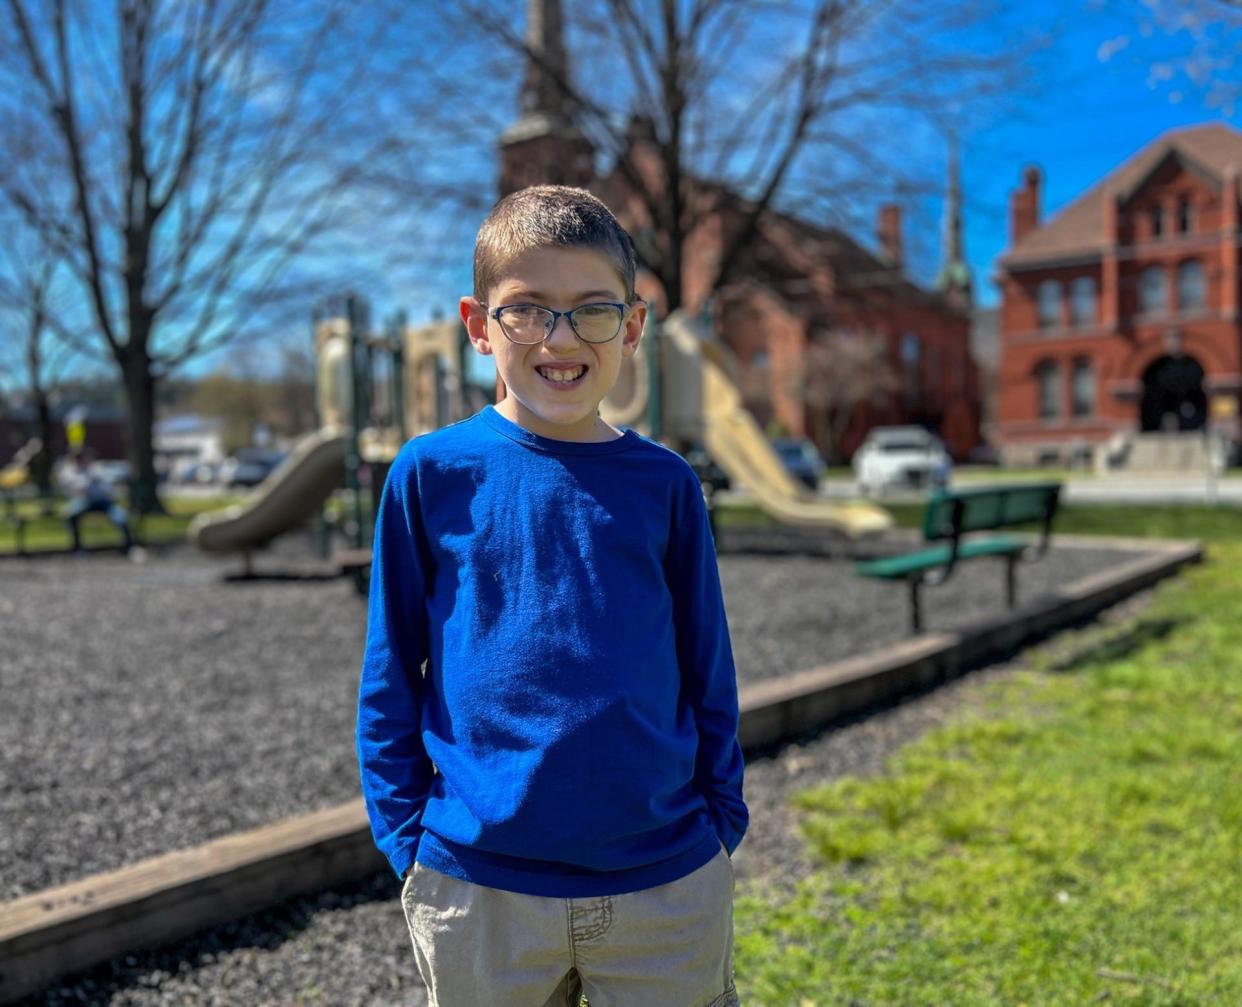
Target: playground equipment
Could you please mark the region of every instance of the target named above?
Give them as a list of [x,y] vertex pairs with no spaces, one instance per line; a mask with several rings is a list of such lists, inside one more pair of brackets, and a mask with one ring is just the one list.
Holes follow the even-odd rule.
[[888,512],[866,503],[825,502],[814,498],[788,471],[743,402],[735,377],[738,365],[730,350],[715,339],[707,325],[679,310],[666,318],[653,333],[650,328],[637,354],[623,362],[623,371],[612,394],[601,403],[601,414],[609,423],[631,425],[643,433],[670,440],[675,444],[699,444],[736,485],[747,490],[764,512],[781,523],[825,530],[853,538],[885,531],[893,524]]
[[[366,305],[353,295],[332,301],[315,319],[319,429],[303,438],[284,462],[240,504],[196,517],[189,528],[190,539],[204,551],[241,553],[246,557],[275,537],[315,517],[337,488],[348,489],[344,529],[351,548],[337,553],[341,566],[360,572],[369,565],[369,542],[380,485],[405,438],[460,420],[472,411],[466,397],[465,358],[469,351],[463,328],[457,319],[415,327],[396,316],[382,335],[369,332]],[[747,489],[761,509],[779,522],[827,531],[853,538],[883,531],[892,525],[888,513],[869,504],[817,501],[787,470],[744,405],[733,375],[738,367],[729,350],[714,339],[708,326],[680,311],[650,328],[636,355],[625,359],[615,387],[600,406],[604,420],[680,446],[700,444],[737,486]],[[387,373],[376,380],[376,363],[386,363]]]
[[27,484],[32,479],[31,464],[42,449],[42,440],[37,436],[30,439],[22,448],[18,450],[8,464],[0,470],[0,490],[10,492]]
[[[413,328],[399,315],[390,320],[383,333],[370,332],[366,304],[352,295],[329,301],[313,320],[317,358],[316,385],[321,428],[299,440],[288,458],[239,504],[195,517],[188,530],[191,541],[206,552],[242,552],[249,567],[250,554],[279,535],[319,515],[326,500],[341,487],[348,491],[343,526],[348,543],[361,554],[367,549],[379,491],[389,467],[406,438],[463,417],[463,335],[460,325],[441,322]],[[350,556],[344,550],[337,555],[342,565],[357,570],[370,556]],[[377,364],[384,372],[377,381]]]

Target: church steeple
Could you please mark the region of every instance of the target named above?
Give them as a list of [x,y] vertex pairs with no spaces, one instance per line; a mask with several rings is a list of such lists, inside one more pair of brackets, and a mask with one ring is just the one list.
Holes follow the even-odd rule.
[[964,258],[962,230],[962,200],[960,159],[958,142],[955,135],[950,138],[947,187],[943,223],[942,247],[943,261],[936,285],[950,302],[962,307],[969,307],[973,300],[973,278],[971,270]]
[[519,101],[521,116],[501,136],[500,196],[531,184],[549,183],[587,186],[594,175],[594,149],[575,125],[563,84],[571,78],[564,38],[561,0],[528,0],[525,38],[528,55]]

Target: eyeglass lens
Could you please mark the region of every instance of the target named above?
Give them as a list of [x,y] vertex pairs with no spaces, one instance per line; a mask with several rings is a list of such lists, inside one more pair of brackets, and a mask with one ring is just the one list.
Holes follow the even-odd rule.
[[[547,309],[533,305],[514,305],[500,309],[498,317],[512,339],[517,342],[530,343],[541,342],[550,332],[555,316]],[[586,304],[574,309],[570,320],[578,336],[588,342],[605,342],[613,338],[620,329],[623,312],[613,304]]]

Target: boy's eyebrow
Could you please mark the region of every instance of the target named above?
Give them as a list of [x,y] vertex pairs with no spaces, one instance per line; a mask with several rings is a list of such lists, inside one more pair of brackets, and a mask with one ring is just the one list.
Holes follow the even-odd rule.
[[[568,300],[581,301],[590,298],[602,298],[612,301],[623,301],[625,297],[617,295],[614,290],[600,289],[579,292],[571,296]],[[548,299],[548,295],[538,291],[520,288],[511,292],[500,300],[511,301],[515,298],[527,298],[533,300],[542,301]]]

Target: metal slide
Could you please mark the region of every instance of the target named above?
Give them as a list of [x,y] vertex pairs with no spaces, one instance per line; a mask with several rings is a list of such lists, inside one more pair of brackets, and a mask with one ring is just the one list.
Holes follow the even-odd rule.
[[882,532],[892,527],[892,518],[886,511],[868,503],[832,503],[814,498],[786,469],[749,411],[743,405],[741,395],[730,374],[729,350],[697,333],[697,323],[676,314],[665,321],[662,330],[680,354],[697,354],[702,363],[702,437],[705,449],[736,486],[746,489],[765,513],[783,524],[827,529],[855,537]]
[[311,519],[334,490],[344,485],[346,437],[342,431],[329,428],[317,431],[302,438],[288,457],[242,501],[227,508],[198,515],[191,523],[188,533],[191,542],[204,551],[213,552],[245,551],[256,548]]

